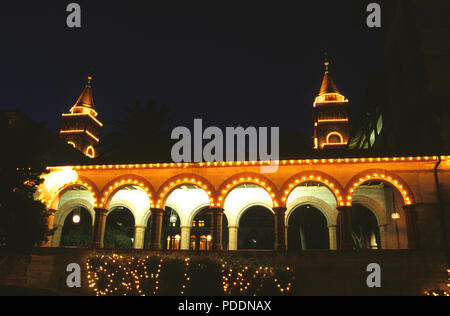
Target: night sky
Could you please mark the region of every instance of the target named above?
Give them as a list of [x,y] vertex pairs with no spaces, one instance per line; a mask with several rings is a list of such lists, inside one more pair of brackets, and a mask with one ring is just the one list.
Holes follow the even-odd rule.
[[312,104],[319,90],[324,72],[323,53],[326,47],[331,64],[330,71],[340,91],[350,100],[352,119],[356,118],[371,73],[379,67],[381,46],[378,33],[355,22],[354,8],[349,1],[295,1],[296,5],[256,1],[185,1],[181,2],[123,1],[78,1],[82,8],[82,29],[69,29],[66,25],[66,6],[71,1],[25,1],[12,4],[2,4],[0,20],[2,45],[0,51],[1,109],[20,109],[36,121],[44,122],[51,131],[58,132],[60,114],[68,111],[82,91],[89,72],[94,76],[93,88],[95,105],[106,132],[111,129],[111,122],[122,117],[121,106],[130,104],[137,100],[145,101],[154,100],[161,104],[166,104],[175,112],[176,124],[192,127],[194,118],[202,118],[205,126],[280,126],[282,131],[298,131],[312,136]]

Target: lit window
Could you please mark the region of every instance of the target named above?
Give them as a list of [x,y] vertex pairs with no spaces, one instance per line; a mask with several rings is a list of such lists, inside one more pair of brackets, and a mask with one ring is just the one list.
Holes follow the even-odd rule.
[[90,158],[95,158],[95,151],[93,147],[92,146],[88,146],[90,147],[87,147],[85,154],[87,156]]
[[340,133],[336,132],[332,132],[327,135],[327,144],[344,144],[344,140],[342,135]]

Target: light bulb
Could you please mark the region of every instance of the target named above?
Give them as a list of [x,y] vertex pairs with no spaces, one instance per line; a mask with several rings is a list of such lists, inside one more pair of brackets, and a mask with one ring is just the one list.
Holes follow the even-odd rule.
[[76,214],[74,214],[73,219],[72,217],[73,223],[78,224],[79,224],[81,220],[80,215]]

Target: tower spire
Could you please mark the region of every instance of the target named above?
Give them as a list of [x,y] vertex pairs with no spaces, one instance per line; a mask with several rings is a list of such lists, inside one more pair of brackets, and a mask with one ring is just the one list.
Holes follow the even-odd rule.
[[94,107],[94,103],[93,99],[91,83],[93,78],[91,75],[88,75],[88,80],[86,85],[78,99],[75,104],[74,107],[81,107],[93,109]]
[[65,141],[91,158],[95,158],[96,156],[95,146],[99,143],[101,129],[103,125],[97,118],[98,115],[94,108],[94,105],[91,85],[92,79],[92,75],[88,75],[87,82],[81,94],[77,100],[74,106],[70,109],[70,113],[62,114],[60,134]]
[[324,53],[324,57],[325,73],[327,74],[329,70],[329,63],[327,54],[327,50],[325,47]]
[[329,62],[326,48],[324,54],[324,60],[325,72],[319,94],[316,98],[313,105],[314,141],[314,148],[320,150],[327,148],[345,148],[348,142],[350,136],[349,111],[348,101],[338,90],[329,72]]
[[339,93],[339,91],[336,86],[334,82],[334,81],[329,73],[329,67],[330,63],[328,59],[328,56],[327,51],[325,48],[324,56],[324,60],[325,72],[321,87],[320,89],[319,96],[328,93]]

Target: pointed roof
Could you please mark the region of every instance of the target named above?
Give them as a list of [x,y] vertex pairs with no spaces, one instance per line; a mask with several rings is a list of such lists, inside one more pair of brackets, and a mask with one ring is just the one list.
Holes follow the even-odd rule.
[[81,107],[94,108],[94,103],[93,99],[91,83],[92,78],[90,75],[88,78],[88,82],[85,87],[75,104],[74,107]]
[[340,93],[335,84],[334,81],[329,73],[329,64],[326,54],[325,56],[325,60],[324,64],[326,69],[325,73],[320,90],[319,95],[320,96],[327,93]]

